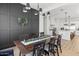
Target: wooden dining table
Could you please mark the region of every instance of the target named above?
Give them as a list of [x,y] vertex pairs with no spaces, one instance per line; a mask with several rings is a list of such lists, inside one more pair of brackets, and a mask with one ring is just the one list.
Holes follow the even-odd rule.
[[25,39],[22,41],[20,42],[25,45],[29,45],[39,42],[50,39],[51,38],[56,37],[56,36],[44,35],[45,36],[34,38],[33,38],[26,40]]

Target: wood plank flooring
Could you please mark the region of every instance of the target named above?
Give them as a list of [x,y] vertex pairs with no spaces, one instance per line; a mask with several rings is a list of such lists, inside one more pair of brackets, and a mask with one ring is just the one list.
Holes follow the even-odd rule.
[[62,56],[79,56],[79,36],[75,36],[73,40],[67,41],[62,45],[62,53],[59,54]]

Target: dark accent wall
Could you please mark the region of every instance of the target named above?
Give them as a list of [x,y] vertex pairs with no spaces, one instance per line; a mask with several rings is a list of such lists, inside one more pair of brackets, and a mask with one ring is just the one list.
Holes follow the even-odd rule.
[[[6,48],[12,46],[13,46],[13,41],[19,39],[20,35],[24,34],[35,33],[39,33],[39,16],[35,16],[34,13],[36,10],[32,9],[26,13],[23,13],[22,11],[23,7],[24,6],[18,3],[0,3],[0,49]],[[23,16],[27,17],[28,21],[28,23],[24,28],[24,32],[22,32],[22,28],[18,23],[18,21],[17,21],[19,17],[23,17]]]

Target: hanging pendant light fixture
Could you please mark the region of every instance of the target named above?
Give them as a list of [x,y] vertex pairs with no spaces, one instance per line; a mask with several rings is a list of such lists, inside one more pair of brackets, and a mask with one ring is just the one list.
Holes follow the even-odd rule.
[[68,18],[67,16],[68,14],[69,13],[65,12],[65,24],[63,25],[68,26],[68,22],[67,24],[68,20],[67,22]]
[[[23,12],[26,12],[31,9],[30,3],[26,3],[26,4],[23,8]],[[39,2],[37,5],[37,11],[35,11],[34,15],[37,15],[42,12],[42,8],[39,8]]]
[[50,12],[47,12],[47,15],[50,15]]
[[67,12],[65,12],[65,22],[67,22]]
[[42,12],[42,8],[39,8],[39,2],[37,5],[37,12],[36,10],[34,15],[37,15]]
[[34,15],[38,15],[38,14],[37,10]]
[[42,8],[39,8],[39,11],[42,12]]
[[26,8],[28,10],[32,9],[31,8],[30,3],[26,3],[25,9]]
[[27,10],[24,6],[23,11],[25,14],[27,11]]
[[39,4],[37,4],[37,11],[35,11],[34,15],[38,15],[39,13]]
[[42,16],[45,16],[45,13],[43,13]]
[[29,9],[30,11],[31,7],[29,3],[25,3],[27,4],[23,7],[23,12],[26,13]]

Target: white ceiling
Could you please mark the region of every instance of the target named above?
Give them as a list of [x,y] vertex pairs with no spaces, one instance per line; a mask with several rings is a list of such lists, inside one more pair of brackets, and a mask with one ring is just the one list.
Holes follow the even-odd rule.
[[[68,3],[39,3],[39,8],[40,6],[43,10],[43,12],[45,12],[55,8],[59,7],[63,5],[66,5]],[[30,3],[31,7],[35,9],[37,9],[37,7],[38,3]],[[24,5],[27,3],[20,3]]]

